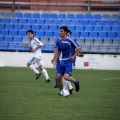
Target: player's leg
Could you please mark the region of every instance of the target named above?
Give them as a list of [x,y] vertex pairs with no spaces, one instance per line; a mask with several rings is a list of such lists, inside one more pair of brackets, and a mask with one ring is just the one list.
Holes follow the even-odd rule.
[[60,90],[60,92],[63,88],[62,80],[61,80],[63,75],[58,73],[57,74],[58,86],[58,87]]
[[27,65],[36,75],[36,80],[40,77],[41,73],[36,69],[34,65],[36,62],[36,58],[34,57],[30,60],[29,61],[27,64]]
[[50,81],[50,79],[47,71],[43,66],[43,61],[41,60],[40,59],[37,63],[39,67],[39,68],[42,72],[42,73],[46,79],[46,81],[44,82],[49,83]]
[[65,71],[64,77],[66,80],[74,83],[76,88],[76,92],[78,92],[80,88],[79,81],[74,79],[74,78],[71,77],[72,71],[72,64],[70,62],[68,66],[66,66]]
[[67,89],[68,85],[67,82],[69,82],[65,80],[63,76],[63,88],[66,89]]

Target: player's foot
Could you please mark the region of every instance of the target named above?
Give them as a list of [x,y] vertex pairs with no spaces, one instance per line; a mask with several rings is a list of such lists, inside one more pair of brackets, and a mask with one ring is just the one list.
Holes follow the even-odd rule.
[[45,81],[47,83],[49,83],[51,81],[50,78]]
[[77,80],[75,80],[74,85],[75,83],[76,92],[78,92],[80,88],[79,81]]
[[72,94],[74,93],[72,93],[73,89],[73,88],[69,90],[69,93]]
[[58,88],[57,84],[56,86],[55,84],[54,88]]
[[36,81],[41,75],[41,73],[37,73],[39,74],[36,74]]

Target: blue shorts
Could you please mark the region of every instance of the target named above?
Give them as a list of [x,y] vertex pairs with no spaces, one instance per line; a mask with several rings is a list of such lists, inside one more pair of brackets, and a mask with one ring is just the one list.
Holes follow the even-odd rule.
[[61,61],[63,62],[59,62],[58,66],[57,64],[57,69],[56,69],[58,74],[63,74],[61,75],[68,74],[71,76],[72,72],[72,62],[70,61]]

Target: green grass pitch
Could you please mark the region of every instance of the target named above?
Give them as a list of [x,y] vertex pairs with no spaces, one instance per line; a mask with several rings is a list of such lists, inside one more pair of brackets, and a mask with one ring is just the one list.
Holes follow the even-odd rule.
[[0,67],[0,120],[120,120],[120,71],[96,70],[74,70],[73,73],[74,78],[80,80],[81,88],[82,89],[78,92],[73,91],[73,94],[66,98],[63,97],[58,95],[59,91],[57,88],[54,88],[55,83],[54,79],[55,75],[55,69],[47,69],[47,70],[52,81],[49,83],[45,83],[45,79],[43,75],[38,79],[40,80],[35,80],[35,75],[30,69],[26,68],[4,67]]

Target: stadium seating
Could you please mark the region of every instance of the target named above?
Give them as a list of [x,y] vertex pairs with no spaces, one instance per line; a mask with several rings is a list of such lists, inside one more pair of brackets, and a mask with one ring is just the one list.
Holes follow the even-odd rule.
[[[95,15],[89,14],[71,14],[58,13],[60,14],[53,13],[47,14],[49,13],[41,13],[43,14],[37,13],[24,13],[18,12],[20,13],[15,13],[15,14],[14,18],[1,18],[0,21],[0,50],[7,50],[16,51],[17,47],[19,48],[18,51],[28,51],[29,53],[28,49],[25,49],[23,45],[20,45],[22,41],[22,37],[27,35],[27,33],[26,33],[28,29],[33,29],[36,37],[40,38],[41,41],[46,45],[42,47],[42,50],[46,52],[48,51],[49,52],[53,51],[53,45],[55,41],[59,36],[59,28],[62,26],[68,26],[68,27],[72,32],[72,37],[74,37],[79,44],[82,45],[83,51],[86,53],[107,53],[114,54],[112,53],[118,54],[120,50],[119,51],[120,43],[120,16],[117,14],[110,14],[112,15],[106,14],[102,14],[104,15],[98,14],[93,14]],[[3,47],[2,44],[6,44]],[[53,44],[49,46],[48,44]],[[47,48],[48,46],[49,50]],[[16,45],[11,45],[14,44]]]

